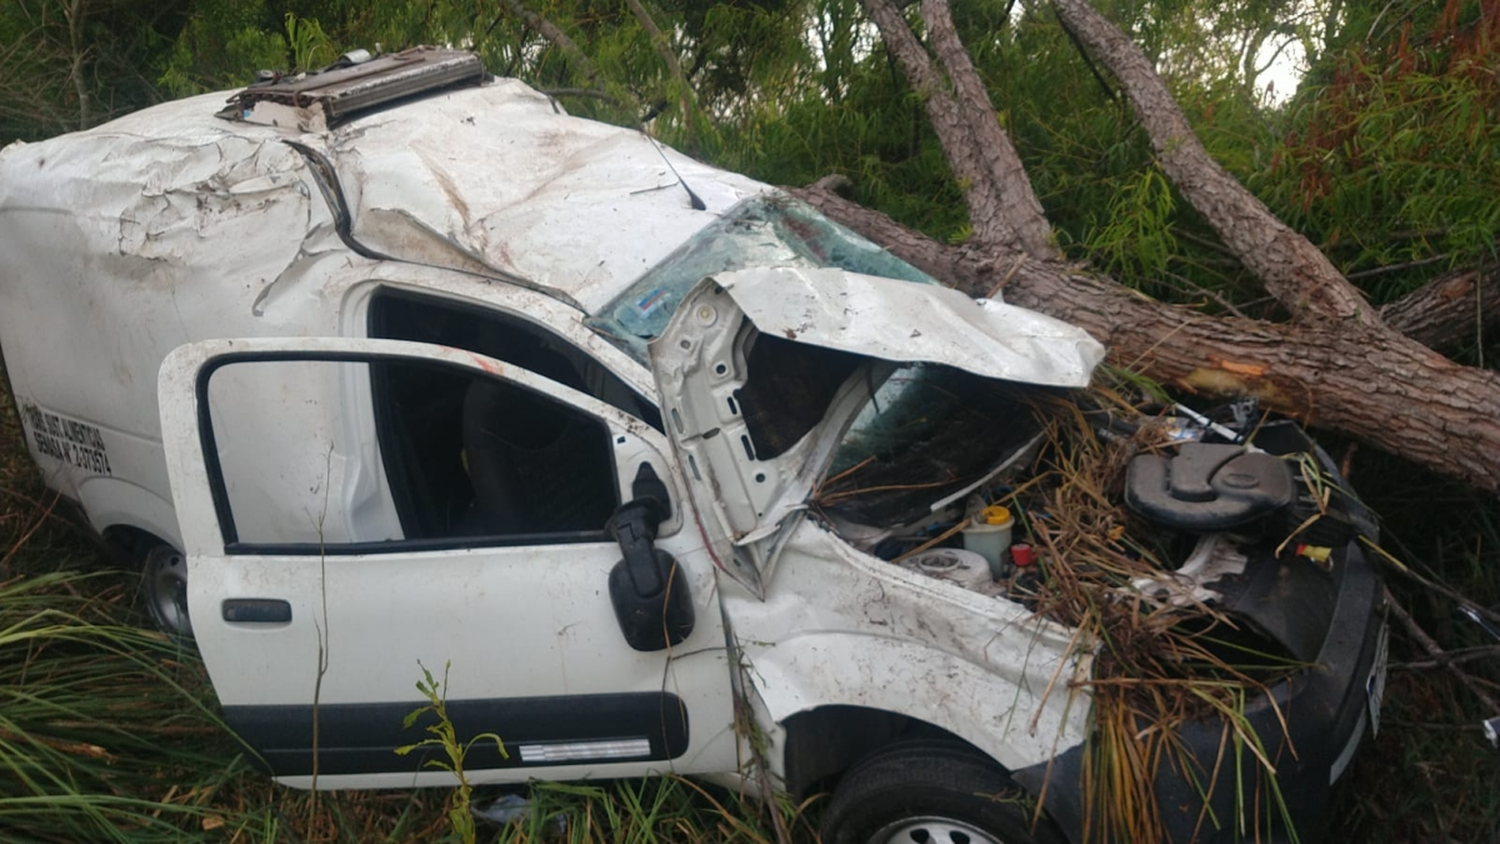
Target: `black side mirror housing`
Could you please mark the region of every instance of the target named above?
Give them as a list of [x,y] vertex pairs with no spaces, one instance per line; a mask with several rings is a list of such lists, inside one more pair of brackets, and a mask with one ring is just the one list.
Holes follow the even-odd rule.
[[654,547],[654,541],[661,523],[671,515],[671,505],[666,487],[648,463],[642,463],[632,486],[632,500],[620,506],[611,517],[606,528],[619,545],[623,557],[612,569],[609,576],[610,597],[623,635],[629,645],[638,651],[657,651],[679,644],[691,634],[695,624],[695,615],[689,587],[684,573],[672,555]]

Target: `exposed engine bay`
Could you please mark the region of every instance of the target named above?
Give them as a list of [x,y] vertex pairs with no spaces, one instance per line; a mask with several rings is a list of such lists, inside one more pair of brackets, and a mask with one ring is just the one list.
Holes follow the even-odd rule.
[[[963,374],[929,367],[891,379],[854,426],[818,498],[823,515],[854,545],[904,568],[1051,615],[1080,577],[1107,589],[1117,600],[1170,614],[1179,628],[1213,630],[1237,665],[1306,664],[1316,659],[1333,617],[1347,547],[1362,535],[1374,542],[1379,531],[1368,511],[1347,490],[1335,463],[1293,421],[1272,419],[1244,401],[1206,417],[1182,405],[1098,408],[1089,401],[1002,385],[962,384]],[[1081,461],[1078,450],[1093,451],[1095,460]],[[900,444],[882,452],[882,437]],[[916,503],[926,499],[926,514],[917,515]],[[1090,493],[1059,496],[1066,487]],[[871,528],[903,519],[901,527]]]

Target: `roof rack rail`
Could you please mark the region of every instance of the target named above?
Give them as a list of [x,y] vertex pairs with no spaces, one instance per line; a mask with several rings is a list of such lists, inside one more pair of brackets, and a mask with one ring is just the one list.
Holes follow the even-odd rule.
[[326,69],[285,78],[274,74],[234,95],[218,116],[228,119],[309,131],[320,131],[361,114],[403,99],[463,85],[477,84],[489,78],[479,57],[472,52],[429,47],[415,47],[396,53],[372,57],[364,50],[352,51]]

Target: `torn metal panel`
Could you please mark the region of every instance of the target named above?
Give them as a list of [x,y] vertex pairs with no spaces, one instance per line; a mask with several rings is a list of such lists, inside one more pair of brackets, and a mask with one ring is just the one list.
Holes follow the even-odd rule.
[[648,360],[646,342],[662,334],[668,321],[692,288],[705,278],[737,270],[777,267],[837,268],[851,272],[937,286],[935,279],[798,201],[785,196],[770,194],[745,199],[685,242],[596,313],[589,321],[643,364]]
[[802,520],[788,541],[763,601],[732,588],[722,589],[722,601],[748,669],[745,673],[774,723],[824,705],[849,705],[905,714],[963,737],[1012,770],[1040,763],[1086,739],[1090,709],[1087,688],[1076,683],[1091,672],[1092,642],[1014,603],[978,594],[860,553],[813,520]]
[[[1020,309],[982,304],[949,289],[828,269],[782,269],[731,271],[703,281],[685,296],[662,336],[650,344],[653,368],[674,447],[695,483],[690,485],[704,536],[720,565],[755,592],[762,592],[789,516],[801,511],[838,450],[845,431],[899,362],[913,361],[944,365],[986,379],[1083,386],[1104,350],[1083,331]],[[1005,456],[998,451],[964,474],[982,476]],[[952,486],[931,490],[928,501],[952,492]],[[751,389],[769,377],[774,390]],[[958,476],[955,484],[973,483],[974,478]]]
[[984,377],[1049,386],[1084,387],[1104,352],[1103,346],[1077,327],[1037,313],[993,300],[975,300],[953,289],[917,285],[832,269],[768,268],[717,274],[716,280],[762,332],[800,342],[894,362],[928,362],[951,366]]

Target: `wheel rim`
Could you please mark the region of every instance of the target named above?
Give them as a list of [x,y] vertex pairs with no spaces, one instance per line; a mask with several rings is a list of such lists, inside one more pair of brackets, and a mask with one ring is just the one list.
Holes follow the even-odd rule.
[[168,546],[159,546],[148,553],[144,567],[144,585],[147,608],[156,624],[164,631],[183,636],[190,636],[192,632],[187,605],[187,570],[185,558],[181,553]]
[[970,824],[955,819],[933,816],[906,818],[883,827],[871,837],[869,844],[1006,844],[1003,840]]

